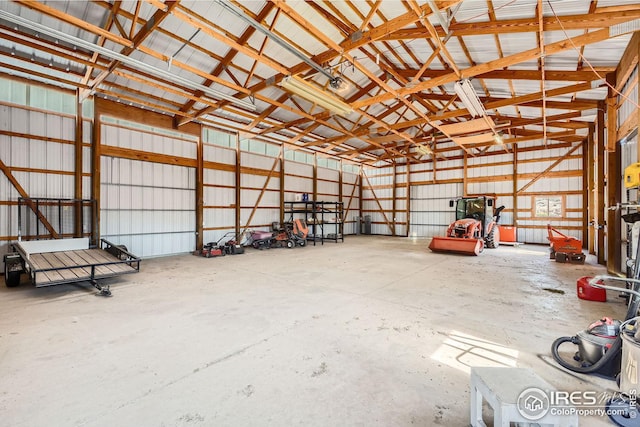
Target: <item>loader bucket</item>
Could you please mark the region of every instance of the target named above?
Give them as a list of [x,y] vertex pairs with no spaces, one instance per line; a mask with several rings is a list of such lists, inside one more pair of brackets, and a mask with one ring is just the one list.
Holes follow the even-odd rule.
[[450,252],[477,256],[484,249],[484,243],[481,239],[465,238],[434,237],[433,237],[429,247],[429,249],[435,252]]

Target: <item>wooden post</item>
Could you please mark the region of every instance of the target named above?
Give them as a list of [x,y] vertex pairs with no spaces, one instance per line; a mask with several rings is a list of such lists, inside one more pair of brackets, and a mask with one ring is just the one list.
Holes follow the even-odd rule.
[[582,243],[583,249],[588,248],[589,236],[588,238],[589,224],[589,207],[588,202],[589,194],[588,151],[588,147],[590,138],[588,134],[582,143],[582,186],[583,190],[582,195]]
[[313,153],[313,186],[312,190],[313,202],[318,201],[318,188],[317,181],[318,183],[317,162],[317,153]]
[[[80,89],[76,89],[76,112],[75,135],[75,144],[74,149],[75,153],[74,176],[74,198],[78,200],[83,198],[82,184],[83,176],[83,125],[82,102],[80,96]],[[82,212],[83,208],[82,203],[78,201],[75,203],[74,210],[74,237],[82,237],[83,227],[83,217]],[[63,230],[58,230],[62,233],[63,233]]]
[[597,184],[596,202],[597,220],[596,226],[597,232],[597,247],[596,252],[597,258],[597,262],[604,265],[606,261],[605,244],[605,187],[605,166],[605,116],[604,118],[605,106],[603,101],[598,102],[597,123],[597,147],[596,154],[597,170],[596,168]]
[[94,109],[94,113],[92,133],[92,184],[91,197],[94,201],[92,216],[93,218],[92,233],[90,244],[97,245],[100,239],[100,216],[101,188],[100,184],[101,180],[101,129],[100,103],[95,96]]
[[[606,177],[607,193],[606,206],[615,206],[620,200],[621,176],[620,167],[619,145],[617,142],[617,94],[610,88],[606,101],[607,115],[607,173]],[[621,272],[621,253],[620,236],[621,232],[620,215],[620,210],[608,210],[606,217],[606,227],[607,245],[606,264],[608,272],[613,273]],[[610,85],[614,85],[616,81],[615,73],[608,73],[607,80]],[[602,203],[603,215],[604,213],[604,199]]]
[[[359,189],[359,214],[358,216],[361,220],[355,225],[360,228],[364,220],[363,213],[363,182],[364,172],[363,167],[364,166],[360,165],[359,176],[359,181],[358,185]],[[364,231],[362,230],[356,234],[360,234]]]
[[[463,196],[467,196],[468,192],[467,188],[468,182],[467,184],[468,174],[468,155],[466,151],[465,150],[463,157]],[[435,175],[435,169],[434,171],[434,177]],[[434,156],[435,158],[435,153]]]
[[597,232],[596,199],[596,180],[594,164],[595,164],[595,134],[596,130],[595,125],[590,124],[587,142],[587,170],[588,178],[587,182],[588,192],[588,199],[586,200],[588,208],[588,222],[589,226],[588,231],[588,235],[585,237],[588,241],[588,250],[589,254],[595,255],[596,237]]
[[284,219],[285,205],[285,163],[284,152],[285,146],[283,143],[280,148],[279,156],[280,160],[279,179],[279,190],[280,212],[280,225],[284,224],[285,218]]
[[195,199],[196,206],[195,206],[196,236],[196,245],[195,249],[198,251],[202,250],[203,246],[203,232],[204,234],[203,226],[204,192],[203,188],[204,180],[203,174],[204,166],[204,152],[202,132],[202,127],[197,143],[197,157],[196,176],[195,183],[196,187],[195,195]]
[[[621,248],[621,215],[620,210],[607,210],[607,245],[608,251],[606,260],[607,272],[614,274],[620,274],[622,269]],[[621,161],[620,156],[619,144],[616,144],[615,151],[607,151],[607,202],[608,206],[614,206],[621,201],[621,184],[622,178],[620,168]]]
[[406,234],[405,232],[406,237],[409,237],[410,227],[410,209],[411,191],[410,168],[411,165],[409,155],[406,158],[406,193],[405,197],[406,197],[405,205],[406,215]]
[[513,185],[512,184],[513,192],[513,202],[512,200],[513,208],[513,224],[515,231],[515,237],[518,242],[518,235],[517,237],[518,229],[518,148],[515,143],[513,146],[513,179],[512,177]]
[[239,237],[241,225],[241,162],[240,139],[240,135],[236,133],[236,143],[235,186],[235,232],[239,239],[242,237]]
[[394,159],[393,164],[393,168],[392,191],[392,219],[391,219],[393,226],[392,230],[392,234],[394,237],[397,236],[396,227],[396,207],[397,209],[396,202],[397,180],[397,163]]

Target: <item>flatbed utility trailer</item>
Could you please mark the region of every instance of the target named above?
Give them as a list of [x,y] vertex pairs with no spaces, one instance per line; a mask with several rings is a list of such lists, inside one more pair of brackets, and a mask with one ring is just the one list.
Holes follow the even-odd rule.
[[102,238],[99,248],[89,248],[89,238],[80,238],[26,241],[19,241],[12,244],[13,252],[5,255],[5,282],[8,287],[19,285],[21,272],[29,275],[30,281],[36,287],[42,287],[75,282],[88,281],[100,291],[101,295],[111,295],[109,287],[100,285],[97,280],[125,274],[135,273],[139,271],[141,259],[127,251],[125,247],[114,244]]

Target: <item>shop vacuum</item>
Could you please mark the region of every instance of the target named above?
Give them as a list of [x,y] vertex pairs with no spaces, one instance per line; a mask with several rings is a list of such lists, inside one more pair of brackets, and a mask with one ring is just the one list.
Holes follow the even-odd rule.
[[[636,256],[635,263],[628,269],[632,271],[631,277],[623,278],[608,276],[596,276],[589,281],[589,286],[629,294],[628,307],[624,322],[605,317],[591,324],[584,330],[571,337],[560,337],[553,342],[551,349],[552,355],[558,364],[571,371],[584,374],[592,374],[612,379],[616,379],[621,390],[620,395],[613,396],[607,403],[607,408],[612,409],[608,413],[611,420],[617,425],[624,427],[638,427],[640,423],[640,407],[637,401],[636,390],[640,390],[640,321],[636,328],[636,322],[640,305],[640,281],[638,277],[640,273],[640,257]],[[577,346],[572,362],[562,358],[559,349],[563,343],[571,343]],[[627,289],[604,285],[602,280],[625,281]]]

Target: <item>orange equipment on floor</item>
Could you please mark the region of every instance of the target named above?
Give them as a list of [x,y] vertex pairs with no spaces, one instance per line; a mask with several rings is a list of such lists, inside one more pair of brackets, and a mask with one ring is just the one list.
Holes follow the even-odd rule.
[[548,225],[548,239],[550,242],[550,259],[554,259],[558,262],[564,263],[567,262],[584,264],[586,256],[582,251],[582,241],[576,238],[568,236],[560,232],[549,224]]
[[450,224],[445,237],[433,237],[428,248],[435,252],[449,252],[473,255],[478,255],[483,251],[484,247],[495,248],[499,246],[500,239],[498,223],[503,206],[494,210],[495,197],[487,196],[479,196],[477,197],[463,197],[454,202],[450,200],[450,207],[456,207],[456,221]]

